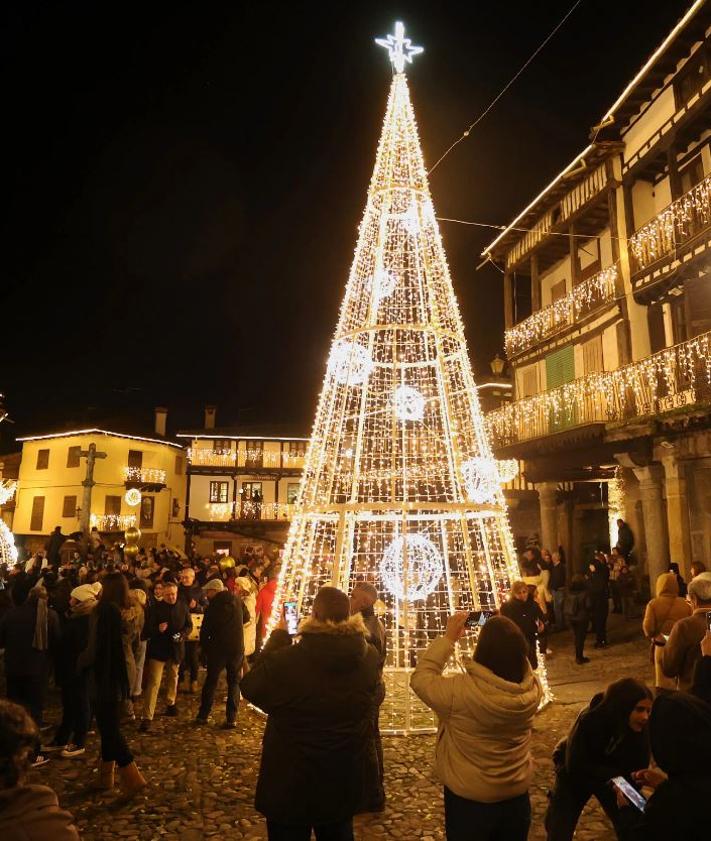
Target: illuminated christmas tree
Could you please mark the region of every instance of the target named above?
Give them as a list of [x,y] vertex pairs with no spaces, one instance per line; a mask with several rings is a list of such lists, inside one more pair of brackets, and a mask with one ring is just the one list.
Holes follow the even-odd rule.
[[[0,519],[0,565],[14,566],[18,558],[18,554],[13,533],[2,519]],[[10,500],[14,494],[16,489],[16,483],[13,481],[0,480],[0,507]]]
[[[271,623],[277,622],[284,600],[297,600],[301,615],[307,615],[317,589],[328,583],[349,592],[356,580],[373,583],[383,599],[389,651],[386,669],[387,697],[381,716],[382,728],[394,733],[432,728],[433,717],[408,690],[408,679],[419,652],[443,631],[448,615],[455,611],[497,608],[519,574],[509,529],[499,464],[494,460],[484,429],[461,319],[435,215],[404,68],[421,49],[412,46],[399,22],[394,35],[376,42],[388,48],[394,71],[381,138],[353,261],[333,341],[285,553]],[[466,651],[474,645],[475,634],[467,634],[461,646]]]

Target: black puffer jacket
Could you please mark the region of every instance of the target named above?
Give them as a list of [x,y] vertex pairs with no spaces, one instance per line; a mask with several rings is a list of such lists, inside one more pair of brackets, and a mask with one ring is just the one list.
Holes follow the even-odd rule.
[[269,715],[263,739],[263,749],[255,802],[256,808],[269,819],[286,824],[324,824],[346,820],[367,806],[369,786],[378,773],[372,727],[379,676],[379,656],[374,647],[366,643],[362,616],[356,615],[341,623],[322,623],[310,617],[300,627],[301,641],[294,645],[286,631],[274,630],[254,668],[242,679],[241,688],[245,697]]
[[708,765],[711,754],[711,704],[682,691],[667,695],[662,695],[655,700],[649,725],[652,750],[657,763],[669,778],[659,786],[650,799],[635,838],[641,841],[669,841],[674,838],[689,841],[707,841],[709,836],[708,815],[708,803],[711,796],[711,770]]
[[225,590],[220,592],[209,602],[200,631],[200,642],[208,662],[242,659],[244,654],[243,611],[241,600]]
[[598,693],[592,699],[588,707],[581,712],[567,737],[556,745],[553,757],[555,766],[559,768],[564,767],[574,785],[593,792],[596,787],[606,785],[613,776],[624,776],[631,780],[631,773],[648,767],[650,754],[647,733],[635,733],[628,726],[609,714],[602,702],[604,694]]

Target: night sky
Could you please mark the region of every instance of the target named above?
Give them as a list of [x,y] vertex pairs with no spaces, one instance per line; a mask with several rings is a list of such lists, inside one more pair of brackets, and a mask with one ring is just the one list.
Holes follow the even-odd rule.
[[[218,403],[218,423],[281,423],[308,434],[363,209],[390,80],[388,57],[372,38],[390,33],[397,18],[425,52],[408,71],[426,160],[429,166],[486,106],[572,5],[573,0],[496,3],[199,3],[25,3],[3,4],[1,43],[4,124],[0,387],[16,425],[0,424],[0,452],[12,449],[14,435],[128,409],[139,413],[161,403],[170,407],[169,428],[201,424],[203,403]],[[691,0],[583,0],[561,30],[472,134],[432,175],[431,184],[437,215],[505,224],[588,143],[588,132],[686,9]],[[480,250],[496,235],[494,231],[442,223],[442,230],[479,380],[502,343],[501,275],[492,268],[476,272]]]

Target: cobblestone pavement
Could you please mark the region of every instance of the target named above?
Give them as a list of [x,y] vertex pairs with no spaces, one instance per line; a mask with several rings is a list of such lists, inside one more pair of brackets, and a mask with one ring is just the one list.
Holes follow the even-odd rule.
[[[204,838],[235,839],[266,839],[264,821],[253,809],[253,796],[259,764],[263,719],[242,704],[237,731],[222,731],[216,726],[197,729],[191,723],[196,711],[197,697],[188,695],[179,696],[180,719],[156,718],[151,734],[140,735],[133,723],[126,724],[126,732],[139,764],[149,783],[146,793],[125,806],[114,796],[93,794],[87,788],[96,776],[97,736],[90,736],[86,756],[72,760],[54,759],[33,773],[33,781],[49,783],[58,793],[61,804],[73,812],[85,840],[109,839],[162,839],[166,841],[199,841]],[[630,674],[652,681],[652,672],[637,621],[623,622],[613,617],[610,649],[588,652],[592,662],[582,668],[574,664],[572,642],[568,633],[551,637],[554,653],[548,660],[550,681],[557,700],[538,715],[535,726],[534,749],[537,765],[532,791],[533,821],[529,841],[542,841],[546,793],[552,778],[551,752],[556,741],[563,736],[580,708],[609,681]],[[388,800],[385,812],[356,818],[357,839],[397,838],[430,841],[444,838],[441,788],[432,772],[433,736],[385,737],[384,742]],[[607,841],[615,836],[599,807],[590,804],[583,815],[576,838],[580,841]],[[57,716],[56,708],[51,709],[49,719]]]

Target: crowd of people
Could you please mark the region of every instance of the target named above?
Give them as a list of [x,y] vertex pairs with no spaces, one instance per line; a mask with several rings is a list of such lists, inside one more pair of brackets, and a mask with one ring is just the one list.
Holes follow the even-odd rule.
[[[111,792],[117,775],[122,799],[129,799],[147,785],[132,751],[132,727],[150,735],[163,682],[166,716],[181,716],[178,687],[201,696],[194,727],[208,725],[222,674],[227,687],[223,728],[235,728],[241,695],[267,714],[255,804],[266,820],[271,841],[299,841],[315,834],[318,841],[352,841],[354,815],[384,810],[386,799],[383,753],[378,721],[385,694],[386,631],[375,610],[379,595],[372,583],[356,582],[349,595],[331,586],[321,587],[295,635],[283,617],[266,639],[280,560],[254,550],[238,558],[191,558],[162,547],[131,558],[109,552],[87,559],[40,554],[2,573],[0,636],[8,701],[0,701],[0,827],[13,839],[78,839],[72,820],[49,787],[27,783],[28,769],[45,765],[56,752],[66,759],[84,755],[92,720],[101,738],[96,789]],[[584,664],[583,643],[591,627],[598,648],[607,647],[607,612],[616,609],[611,583],[635,566],[622,544],[612,553],[597,553],[585,575],[568,575],[565,554],[531,548],[526,552],[508,602],[479,629],[474,656],[458,674],[446,668],[461,636],[469,632],[467,611],[450,616],[445,634],[421,653],[411,677],[411,689],[439,718],[434,763],[444,791],[447,841],[524,841],[531,826],[532,727],[544,693],[535,668],[552,632],[572,628],[577,663]],[[704,833],[703,794],[711,794],[711,775],[707,759],[711,741],[711,574],[696,565],[688,586],[674,566],[659,579],[642,621],[655,669],[655,688],[627,676],[592,698],[553,753],[555,771],[545,823],[549,841],[572,840],[580,816],[589,798],[596,797],[621,841],[678,837],[693,841]],[[45,724],[44,708],[50,674],[60,692],[63,717],[55,729]],[[620,613],[633,616],[621,588]],[[198,679],[200,663],[207,668],[201,688]]]

